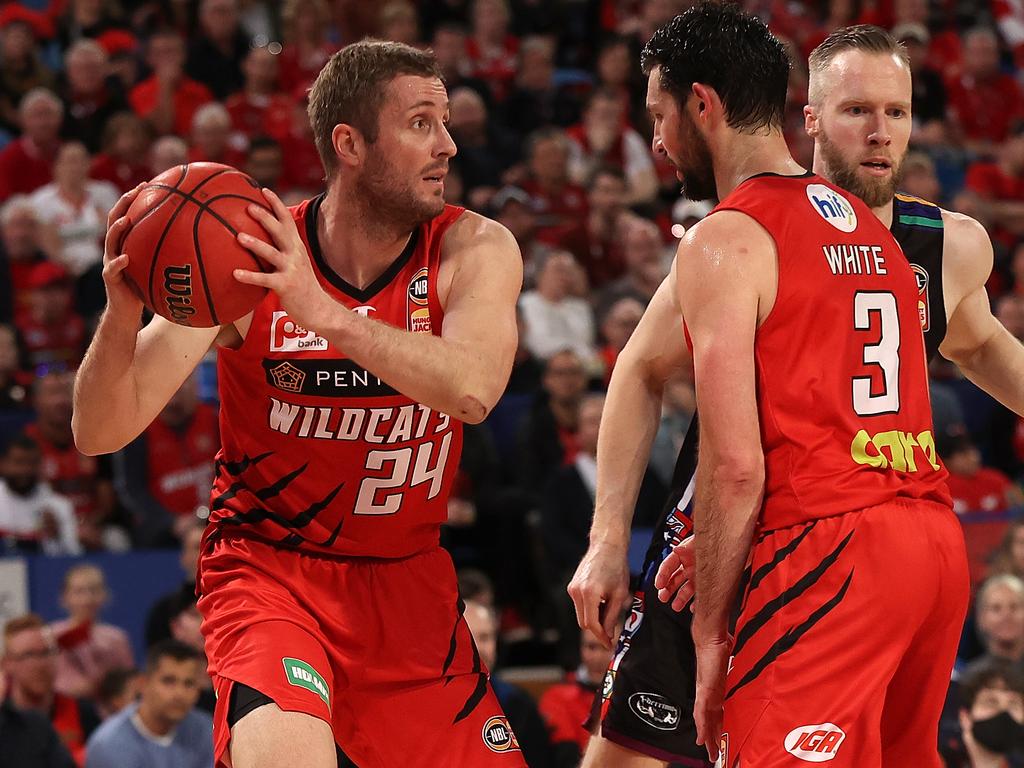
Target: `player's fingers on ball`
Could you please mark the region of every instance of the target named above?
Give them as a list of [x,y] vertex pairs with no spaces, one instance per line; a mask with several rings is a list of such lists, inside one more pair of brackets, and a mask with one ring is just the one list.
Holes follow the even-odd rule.
[[284,203],[277,195],[274,191],[265,187],[261,190],[266,200],[269,202],[271,208],[274,212],[282,221],[291,219],[291,215]]
[[119,217],[112,222],[108,228],[105,238],[105,254],[115,255],[119,253],[123,238],[129,228],[129,223],[127,217]]
[[232,274],[235,279],[242,283],[268,288],[272,288],[274,276],[272,273],[263,273],[239,269],[235,269]]
[[285,264],[285,258],[281,251],[270,244],[245,232],[239,232],[237,239],[240,244],[252,252],[261,259],[275,267],[280,268]]

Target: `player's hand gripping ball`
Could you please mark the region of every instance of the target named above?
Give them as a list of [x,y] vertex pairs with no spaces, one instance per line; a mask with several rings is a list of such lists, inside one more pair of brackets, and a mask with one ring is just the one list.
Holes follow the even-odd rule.
[[150,310],[178,324],[193,327],[212,327],[229,323],[249,313],[266,294],[265,287],[242,284],[232,276],[235,269],[265,271],[265,265],[248,249],[237,243],[238,232],[245,232],[261,240],[269,241],[268,232],[246,211],[251,204],[270,210],[259,186],[251,177],[229,166],[213,163],[190,163],[164,172],[144,186],[126,213],[130,228],[120,251],[129,256],[124,274],[129,284]]

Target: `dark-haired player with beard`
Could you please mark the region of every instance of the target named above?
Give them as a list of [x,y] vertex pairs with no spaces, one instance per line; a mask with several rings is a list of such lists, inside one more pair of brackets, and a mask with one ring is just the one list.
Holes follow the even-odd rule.
[[494,222],[443,202],[447,164],[457,150],[447,130],[448,98],[432,55],[396,43],[364,42],[348,46],[330,59],[311,88],[308,111],[327,178],[327,192],[290,209],[271,192],[264,192],[273,214],[250,208],[274,244],[238,236],[267,266],[267,272],[235,271],[238,280],[272,289],[251,314],[224,328],[190,329],[157,318],[139,332],[141,305],[123,280],[125,213],[133,195],[123,198],[111,214],[104,259],[108,306],[76,384],[75,430],[79,448],[89,454],[117,450],[143,431],[211,346],[218,346],[222,449],[217,460],[210,519],[200,555],[198,589],[209,668],[217,692],[214,745],[218,765],[238,768],[335,767],[339,747],[362,768],[390,766],[525,766],[517,742],[497,703],[461,612],[452,562],[437,543],[461,449],[461,422],[481,422],[505,388],[516,346],[515,302],[521,283],[521,259],[512,235]]
[[[714,670],[709,661],[723,662],[721,646],[716,654],[698,653],[697,731],[711,756],[717,756],[717,746],[725,746],[724,765],[733,766],[739,755],[743,765],[788,765],[794,758],[834,760],[843,765],[877,765],[884,754],[887,765],[938,765],[935,749],[935,724],[948,676],[948,667],[941,660],[935,673],[935,658],[946,658],[952,664],[958,621],[962,618],[966,593],[962,548],[943,503],[892,501],[867,510],[828,513],[824,491],[834,495],[834,507],[855,504],[861,496],[861,507],[870,507],[880,488],[871,486],[872,478],[857,474],[863,466],[855,453],[856,438],[837,453],[832,450],[835,436],[810,441],[814,449],[809,462],[799,462],[800,453],[808,453],[808,445],[784,445],[786,436],[772,433],[782,422],[791,436],[812,436],[818,427],[842,433],[834,419],[845,420],[841,401],[864,404],[864,397],[882,394],[877,390],[859,391],[852,385],[853,375],[835,396],[836,373],[849,371],[849,363],[842,354],[841,331],[855,332],[854,317],[846,330],[838,322],[857,305],[839,314],[833,291],[850,302],[849,287],[827,284],[841,275],[862,286],[872,280],[864,265],[859,280],[855,268],[845,273],[840,264],[834,273],[826,251],[812,246],[800,258],[799,234],[816,227],[812,217],[782,233],[777,228],[778,218],[802,219],[804,201],[815,202],[810,194],[776,206],[775,221],[755,197],[739,198],[766,228],[779,248],[775,265],[768,259],[762,271],[774,274],[777,294],[768,321],[761,324],[754,347],[758,388],[764,390],[761,403],[775,407],[763,412],[769,496],[760,521],[759,540],[754,552],[755,574],[739,624],[734,664],[729,679],[725,734],[719,744],[714,717],[715,688],[707,683]],[[687,535],[694,493],[692,467],[695,457],[695,436],[690,434],[677,467],[677,500],[663,521],[649,550],[642,590],[635,595],[631,612],[606,682],[607,698],[602,716],[602,738],[593,740],[584,765],[651,766],[673,759],[688,765],[703,765],[687,742],[692,742],[695,726],[686,711],[692,701],[694,664],[685,642],[689,621],[688,613],[676,614],[659,602],[653,574],[672,546]],[[620,554],[621,530],[627,530],[636,465],[642,469],[645,453],[642,449],[653,435],[648,412],[657,413],[661,382],[676,369],[686,367],[690,361],[684,343],[669,281],[659,292],[625,351],[626,362],[621,379],[618,367],[611,386],[606,425],[618,424],[620,428],[604,432],[617,443],[615,471],[599,475],[598,498],[590,549],[570,587],[581,623],[610,638],[600,619],[614,615],[626,597],[625,556]],[[874,643],[851,652],[846,646],[854,641],[846,627],[856,627],[865,620],[861,614],[873,581],[885,580],[886,576],[870,572],[874,566],[863,566],[847,581],[854,560],[868,560],[864,550],[870,538],[893,541],[896,537],[884,528],[909,524],[908,516],[929,516],[924,527],[924,539],[938,539],[937,551],[946,551],[946,572],[929,562],[926,578],[939,582],[948,580],[947,604],[940,606],[924,601],[908,601],[914,621],[924,621],[923,615],[933,611],[932,619],[945,619],[946,627],[931,627],[936,649],[910,648],[914,642],[905,630],[883,634],[891,620],[879,615],[878,605],[870,614]],[[718,87],[710,93],[726,93],[726,102],[744,98],[742,83],[735,73],[702,70],[680,78],[681,69],[700,69],[694,61],[684,65],[685,53],[694,51],[693,39],[708,39],[696,34],[686,44],[668,31],[657,34],[646,54],[656,53],[674,72],[656,79],[660,68],[652,68],[650,96],[653,107],[666,109],[660,86],[666,81],[684,95],[667,105],[672,112],[685,103],[688,117],[680,126],[678,113],[663,117],[655,149],[662,149],[675,161],[690,191],[701,178],[717,178],[720,192],[731,163],[727,157],[712,151],[714,162],[707,166],[708,152],[683,153],[684,135],[691,143],[711,96],[702,84],[705,76]],[[701,426],[702,460],[705,470],[696,481],[698,531],[707,512],[733,518],[734,532],[712,543],[735,553],[730,567],[743,566],[735,540],[742,537],[735,481],[755,479],[757,473],[733,475],[720,469],[707,474],[706,464],[729,465],[746,452],[751,441],[760,442],[756,426],[753,434],[742,440],[744,421],[734,420],[727,439],[714,442],[715,426],[706,421],[722,422],[721,413],[712,412]],[[896,483],[885,491],[899,497],[943,495],[935,483],[918,484],[922,467],[904,446],[885,446],[874,455],[886,457],[886,471],[877,473],[882,477],[895,477]],[[865,113],[865,122],[878,121],[882,115],[896,123],[908,115],[910,83],[905,61],[890,62],[902,67],[905,76],[906,110],[891,108],[889,93],[879,98],[875,81],[868,84],[865,102],[852,111]],[[790,336],[791,349],[776,347],[772,356],[764,355],[765,340],[780,339],[780,327],[801,325],[798,319],[805,310],[790,302],[817,279],[823,283],[806,304],[822,311],[821,320],[804,319],[810,331]],[[875,414],[881,420],[914,418],[928,422],[927,413],[919,414],[922,400],[927,412],[927,391],[914,373],[917,398],[905,398],[901,414]],[[902,156],[909,133],[909,118],[905,134],[887,135],[884,118],[882,132],[865,127],[855,146],[896,143],[895,155]],[[892,677],[903,681],[916,672],[926,677],[928,685],[920,685],[912,704],[903,702],[882,683]],[[685,312],[685,299],[694,286],[681,289],[685,317],[697,351],[698,400],[703,414],[708,415],[708,386],[701,386],[700,357],[702,345],[694,330],[692,316]],[[908,296],[905,285],[898,286],[901,308],[897,323],[902,331],[917,322],[918,310],[914,288]],[[836,671],[835,680],[820,671],[837,665],[863,667],[862,689],[846,691],[849,680]],[[805,511],[808,522],[788,529],[770,524],[770,515],[787,512],[787,503],[791,512]],[[706,362],[726,360],[721,345],[705,327],[703,343]],[[703,143],[710,150],[723,148],[723,133],[698,131],[698,146]],[[760,175],[739,185],[739,193],[767,183],[783,184],[782,178]],[[741,263],[749,268],[758,233],[755,226],[747,241],[736,246],[745,250]],[[893,562],[924,559],[920,539],[907,552],[894,555]],[[703,249],[713,263],[712,276],[725,262],[726,248]],[[807,396],[815,398],[813,406],[789,410],[779,407]],[[680,246],[679,280],[693,280],[692,272],[683,269],[687,241]],[[796,462],[781,470],[776,460],[780,446],[788,449],[788,458]],[[798,357],[817,358],[823,345],[828,347],[830,358],[808,366]],[[705,631],[700,626],[702,613],[699,596],[694,637],[700,646]],[[662,599],[670,599],[681,584],[662,580]],[[781,485],[800,493],[780,500],[770,494]],[[930,656],[928,669],[913,669],[914,654]],[[732,505],[728,494],[702,492],[702,486],[716,487],[733,488]],[[598,457],[602,468],[612,465],[607,441]],[[858,221],[852,233],[865,231],[870,223],[855,210]],[[738,286],[761,270],[747,269],[745,274],[733,275]],[[831,544],[846,544],[817,558],[831,535]],[[691,247],[703,227],[705,238],[709,229],[702,224],[688,235]],[[716,410],[735,408],[733,397],[719,401]],[[712,571],[722,569],[722,556],[709,558]],[[725,29],[735,32],[735,20],[718,19]],[[852,420],[877,424],[881,421],[857,414]],[[875,278],[891,278],[895,270],[875,271]],[[787,386],[778,380],[780,363],[786,368]],[[719,609],[719,638],[723,645],[724,617]],[[826,265],[814,264],[806,254],[816,252]],[[810,711],[825,712],[837,719],[814,718]],[[837,87],[841,89],[851,68],[844,68]],[[742,61],[753,72],[764,62]],[[737,195],[730,195],[718,211],[736,201]],[[835,475],[813,478],[815,472],[827,473],[830,466]],[[876,339],[861,340],[862,353]],[[886,325],[892,333],[893,314],[887,313]],[[916,591],[903,585],[902,596],[914,595]],[[755,317],[760,316],[762,297],[759,293]],[[755,154],[748,142],[744,154],[751,158]],[[828,223],[827,210],[814,212]],[[767,129],[765,140],[773,140],[773,130]],[[850,229],[850,220],[834,220]],[[902,459],[909,463],[897,466],[892,459]],[[796,211],[791,215],[781,214],[791,206]],[[732,52],[737,43],[733,41],[725,47]],[[642,388],[634,385],[638,378],[646,383]],[[812,417],[817,422],[809,427],[804,423]],[[715,402],[716,392],[712,386],[710,402]],[[623,461],[623,453],[638,459]],[[852,658],[862,651],[866,660]],[[722,240],[728,239],[728,231],[719,233]],[[865,493],[857,493],[862,479]],[[731,332],[730,322],[719,323]],[[794,185],[799,179],[793,178],[784,181]],[[913,342],[913,332],[903,336]],[[620,450],[624,441],[631,450]],[[911,472],[909,458],[918,472]],[[896,378],[902,389],[906,381]],[[821,182],[810,178],[804,184]],[[678,18],[676,33],[683,24]],[[686,594],[676,607],[685,604]],[[780,547],[777,540],[788,537]],[[819,664],[821,655],[829,658]]]

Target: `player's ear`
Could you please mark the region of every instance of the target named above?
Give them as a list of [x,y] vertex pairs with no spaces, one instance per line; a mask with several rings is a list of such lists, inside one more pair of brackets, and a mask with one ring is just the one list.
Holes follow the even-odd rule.
[[812,138],[816,138],[820,132],[819,119],[815,109],[812,105],[805,105],[803,111],[805,122],[805,132]]
[[365,154],[365,140],[359,131],[347,124],[337,124],[332,131],[332,144],[339,163],[346,166],[355,166],[360,164]]
[[696,112],[695,117],[698,119],[707,119],[714,112],[718,111],[722,106],[721,102],[716,92],[712,88],[700,83],[694,83],[691,87],[692,92],[696,99],[694,105]]

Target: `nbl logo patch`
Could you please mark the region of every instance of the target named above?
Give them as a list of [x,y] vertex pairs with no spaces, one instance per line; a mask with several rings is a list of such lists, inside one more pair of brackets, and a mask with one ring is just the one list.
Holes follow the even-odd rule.
[[807,186],[806,193],[812,208],[826,221],[837,229],[845,233],[852,233],[857,227],[857,217],[852,204],[842,195],[829,187],[819,184],[812,184]]
[[482,728],[482,738],[487,747],[492,751],[498,753],[520,750],[520,747],[506,717],[502,716],[495,716],[488,719]]
[[408,310],[408,331],[432,333],[429,305],[429,275],[428,270],[425,266],[415,274],[409,283],[407,304]]
[[914,274],[918,291],[918,309],[921,326],[923,331],[927,332],[930,328],[929,297],[929,276],[927,271],[922,267],[916,264],[910,264],[911,268]]

